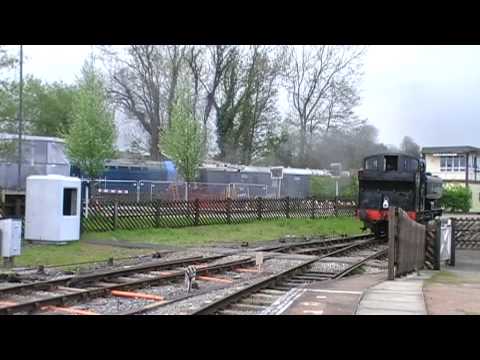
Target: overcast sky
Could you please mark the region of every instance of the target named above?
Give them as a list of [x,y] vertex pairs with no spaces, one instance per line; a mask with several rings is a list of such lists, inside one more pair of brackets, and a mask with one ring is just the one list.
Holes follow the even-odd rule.
[[[379,140],[386,143],[398,145],[404,135],[411,135],[421,146],[450,145],[465,145],[480,146],[478,136],[480,129],[480,46],[378,46],[369,46],[364,64],[364,75],[362,85],[362,104],[357,113],[379,129]],[[23,50],[26,58],[24,71],[48,81],[63,81],[69,83],[74,81],[84,60],[92,50],[92,46],[54,46],[26,45]]]

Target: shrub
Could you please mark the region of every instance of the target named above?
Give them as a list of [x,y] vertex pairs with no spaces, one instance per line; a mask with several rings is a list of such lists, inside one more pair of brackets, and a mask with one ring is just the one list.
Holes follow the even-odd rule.
[[[336,179],[331,177],[323,176],[312,176],[310,179],[310,191],[312,196],[327,199],[335,199],[335,190],[336,186],[335,183]],[[347,198],[356,199],[358,196],[358,180],[356,176],[350,177],[343,177],[338,179],[339,183],[339,198]]]
[[446,185],[443,190],[443,194],[440,201],[442,206],[447,210],[454,212],[458,211],[465,212],[469,212],[472,205],[472,193],[470,189],[464,186],[456,185],[454,186],[450,185]]

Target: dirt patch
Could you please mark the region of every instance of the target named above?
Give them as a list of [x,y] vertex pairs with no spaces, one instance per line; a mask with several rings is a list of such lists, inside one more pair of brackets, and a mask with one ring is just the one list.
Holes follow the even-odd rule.
[[427,307],[428,313],[434,315],[480,315],[480,274],[462,272],[442,271],[435,275],[430,279],[425,281],[424,288],[424,295]]

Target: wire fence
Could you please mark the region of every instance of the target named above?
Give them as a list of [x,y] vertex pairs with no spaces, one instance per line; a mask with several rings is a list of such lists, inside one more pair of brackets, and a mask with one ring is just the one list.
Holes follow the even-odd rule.
[[355,200],[349,199],[324,200],[311,198],[307,199],[295,198],[270,199],[258,197],[254,199],[198,199],[187,201],[180,201],[162,200],[139,202],[123,202],[117,201],[84,203],[82,207],[81,227],[83,232],[97,232],[121,229],[131,230],[149,228],[169,228],[216,224],[232,224],[270,219],[312,219],[334,217],[351,217],[355,215],[357,205]]
[[203,200],[217,200],[230,198],[235,199],[247,199],[259,197],[272,197],[270,193],[267,185],[259,184],[237,183],[212,183],[192,182],[188,183],[182,182],[143,180],[92,180],[83,182],[88,188],[87,196],[89,201],[98,202],[116,201],[125,202],[141,202],[161,200],[168,201],[187,201],[196,199]]

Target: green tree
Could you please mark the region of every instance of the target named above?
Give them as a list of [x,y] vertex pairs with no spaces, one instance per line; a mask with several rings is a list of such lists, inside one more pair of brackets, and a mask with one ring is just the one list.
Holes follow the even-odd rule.
[[92,178],[99,176],[103,172],[105,161],[115,156],[114,144],[115,142],[115,130],[113,113],[109,108],[106,90],[104,86],[103,80],[100,75],[95,69],[93,61],[89,60],[84,65],[82,69],[82,75],[78,82],[78,94],[73,102],[71,116],[71,125],[68,133],[65,137],[67,154],[74,165],[78,166],[86,175]]
[[172,109],[172,118],[171,127],[167,129],[161,137],[161,144],[166,154],[172,158],[181,174],[187,182],[194,181],[196,177],[204,155],[203,138],[203,132],[201,124],[194,117],[192,98],[190,94],[186,89],[180,90]]
[[443,190],[442,197],[440,201],[442,206],[446,209],[453,212],[460,211],[465,212],[469,212],[472,205],[472,194],[471,189],[464,186],[458,185],[446,185]]
[[[24,129],[27,134],[45,136],[59,136],[68,131],[71,117],[72,105],[77,93],[76,87],[57,82],[52,84],[44,83],[41,80],[28,75],[25,80],[24,91],[24,118],[25,124]],[[0,131],[16,133],[18,125],[17,118],[19,86],[17,81],[0,83]]]
[[48,136],[59,136],[64,133],[68,132],[70,124],[73,103],[77,93],[76,87],[57,82],[52,84],[32,84],[29,94],[31,98],[30,101],[30,111],[32,115],[30,119],[30,132],[35,135]]

